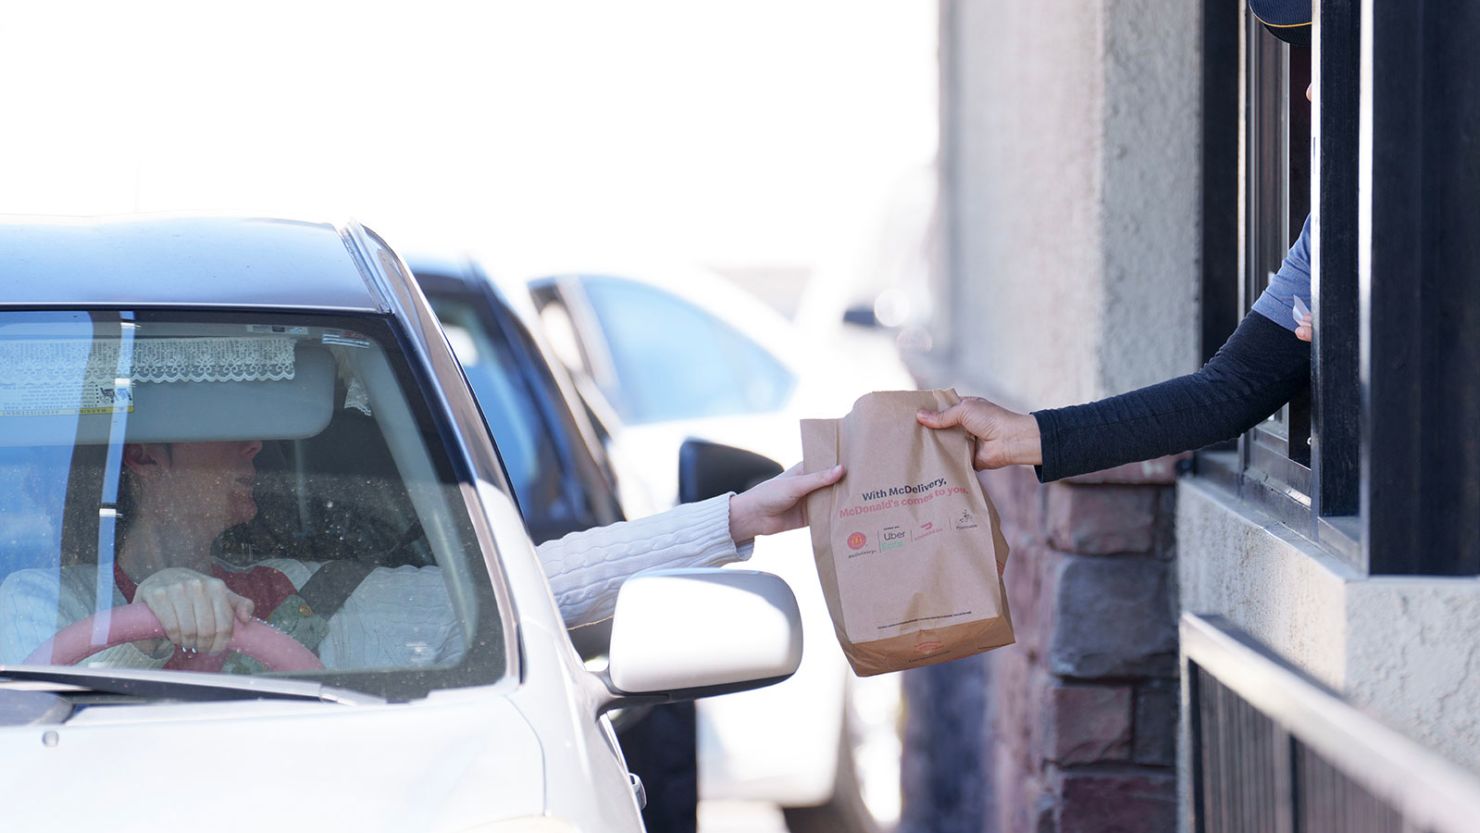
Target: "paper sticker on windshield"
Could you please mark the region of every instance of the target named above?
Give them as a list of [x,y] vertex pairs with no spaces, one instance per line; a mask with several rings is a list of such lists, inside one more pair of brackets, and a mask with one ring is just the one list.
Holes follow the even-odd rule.
[[369,348],[373,345],[370,340],[349,331],[341,331],[331,330],[325,332],[321,338],[321,343],[328,345],[335,345],[362,348]]
[[56,384],[0,385],[0,417],[17,416],[65,416],[99,414],[132,413],[134,409],[131,385],[115,385],[115,379],[104,380],[88,379],[79,389]]
[[0,416],[53,416],[131,412],[133,408],[131,381],[127,378],[120,379],[117,342],[97,342],[97,346],[109,345],[112,349],[94,349],[94,343],[87,340],[65,339],[25,339],[0,343]]
[[249,333],[272,334],[292,336],[309,336],[309,328],[302,326],[250,324],[245,326]]

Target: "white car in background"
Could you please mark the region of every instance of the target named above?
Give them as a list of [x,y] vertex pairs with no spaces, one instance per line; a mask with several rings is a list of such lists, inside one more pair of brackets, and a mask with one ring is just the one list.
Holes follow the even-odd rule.
[[[746,449],[786,464],[801,461],[799,418],[843,416],[858,396],[871,390],[915,387],[891,347],[859,351],[835,332],[813,340],[763,302],[717,275],[696,268],[649,268],[545,270],[529,281],[542,324],[558,355],[571,369],[588,407],[606,430],[625,505],[636,513],[659,511],[679,501],[678,469],[673,465],[685,440],[694,438]],[[808,532],[804,529],[760,540],[748,566],[781,575],[798,597],[807,637],[802,665],[793,679],[765,690],[714,698],[698,703],[700,798],[758,800],[779,804],[793,833],[817,830],[855,832],[891,829],[898,820],[901,701],[897,674],[860,680],[848,667],[837,644],[815,569]]]

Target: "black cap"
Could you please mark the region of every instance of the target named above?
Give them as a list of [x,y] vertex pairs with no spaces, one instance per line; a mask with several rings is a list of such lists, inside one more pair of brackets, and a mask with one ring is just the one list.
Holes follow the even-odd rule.
[[1249,8],[1259,21],[1276,37],[1293,45],[1307,47],[1311,45],[1312,22],[1312,7],[1311,0],[1249,0]]

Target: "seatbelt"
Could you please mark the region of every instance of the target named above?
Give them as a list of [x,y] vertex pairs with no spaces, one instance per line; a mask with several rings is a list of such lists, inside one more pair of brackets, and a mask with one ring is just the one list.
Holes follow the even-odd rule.
[[324,563],[298,591],[298,595],[310,607],[313,612],[327,621],[336,613],[348,598],[377,565],[357,559],[341,559]]
[[[296,593],[314,612],[326,621],[333,616],[370,573],[379,566],[387,566],[356,558],[345,558],[325,562]],[[422,537],[422,525],[415,521],[388,555],[398,556],[413,543]]]

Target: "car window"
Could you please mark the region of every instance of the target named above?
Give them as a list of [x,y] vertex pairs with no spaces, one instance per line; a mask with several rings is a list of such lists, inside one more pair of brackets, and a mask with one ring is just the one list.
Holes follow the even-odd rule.
[[[282,670],[353,678],[352,688],[398,693],[496,680],[505,663],[487,647],[503,645],[502,621],[464,499],[429,414],[383,321],[302,317],[80,313],[0,313],[0,510],[6,514],[0,606],[0,662],[134,667],[253,674]],[[72,657],[53,636],[82,619],[121,623],[125,606],[152,608],[149,590],[191,580],[222,587],[253,604],[252,615],[312,655],[323,669],[289,665],[247,651],[205,659],[126,629],[129,639],[99,650],[106,624],[82,636],[83,654]]]
[[770,411],[782,407],[795,385],[795,377],[778,359],[732,326],[687,301],[653,287],[618,278],[595,276],[582,278],[582,284],[602,330],[617,379],[603,382],[603,391],[625,423],[633,424]]
[[473,308],[461,301],[432,297],[430,302],[476,396],[522,506],[532,505],[541,477],[559,483],[559,463],[534,397],[506,343],[495,342]]
[[532,364],[539,354],[531,343],[520,341],[526,349],[523,360],[516,355],[510,340],[522,334],[489,331],[488,320],[469,302],[434,294],[428,296],[478,401],[489,430],[495,440],[532,538],[538,543],[598,524],[589,501],[582,499],[582,480],[564,448],[580,439],[563,435],[564,425],[553,411],[564,400],[546,368]]

